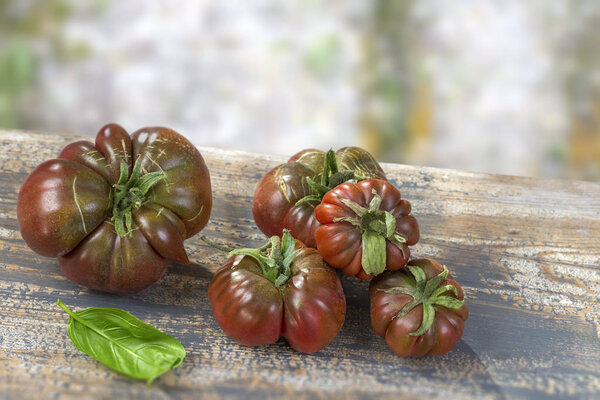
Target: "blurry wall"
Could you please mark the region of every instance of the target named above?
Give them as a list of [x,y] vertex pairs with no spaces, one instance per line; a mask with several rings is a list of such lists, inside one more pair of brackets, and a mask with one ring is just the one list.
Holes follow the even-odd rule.
[[329,148],[352,144],[366,147],[383,160],[500,173],[594,180],[600,179],[600,1],[524,1],[362,0],[250,1],[149,1],[0,0],[0,128],[16,128],[93,135],[105,122],[116,121],[131,131],[146,125],[165,125],[178,130],[198,145],[289,155],[305,147]]

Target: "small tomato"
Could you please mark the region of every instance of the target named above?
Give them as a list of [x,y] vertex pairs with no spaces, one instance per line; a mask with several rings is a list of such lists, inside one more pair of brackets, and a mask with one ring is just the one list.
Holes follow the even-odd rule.
[[315,216],[321,225],[316,231],[315,236],[318,251],[330,266],[341,269],[344,274],[364,279],[370,279],[387,269],[394,270],[401,268],[407,263],[410,253],[409,246],[417,243],[419,239],[419,229],[417,221],[411,214],[411,204],[401,197],[400,191],[387,181],[376,179],[368,179],[355,183],[347,182],[339,185],[325,195],[321,203],[315,210]]
[[401,356],[433,356],[448,353],[462,336],[465,322],[468,317],[468,309],[464,302],[464,294],[462,288],[448,273],[446,267],[431,259],[416,259],[409,262],[406,268],[396,271],[387,271],[376,277],[370,283],[370,306],[372,327],[378,335],[384,338],[392,351]]

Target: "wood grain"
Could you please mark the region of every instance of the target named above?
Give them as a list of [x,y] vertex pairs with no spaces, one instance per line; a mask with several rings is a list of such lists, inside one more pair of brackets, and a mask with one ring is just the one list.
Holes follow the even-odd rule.
[[[170,264],[167,273],[157,284],[137,295],[117,296],[94,292],[71,283],[61,273],[56,260],[35,255],[21,239],[16,219],[16,203],[20,184],[36,165],[57,155],[64,146],[78,137],[0,130],[0,310],[0,396],[4,398],[140,398],[149,399],[226,398],[261,399],[292,397],[297,399],[330,398],[483,398],[488,399],[521,398],[600,398],[600,184],[514,177],[399,165],[384,164],[384,170],[411,203],[423,235],[412,255],[433,257],[445,264],[464,288],[470,312],[463,338],[451,353],[436,358],[406,359],[396,357],[370,328],[367,283],[343,277],[348,306],[345,326],[332,344],[314,355],[297,354],[282,340],[274,345],[254,348],[237,345],[222,333],[212,317],[206,290],[212,275],[224,258],[194,237],[185,243],[193,265]],[[182,341],[189,355],[179,368],[158,379],[152,387],[120,376],[77,350],[66,336],[66,316],[54,303],[58,297],[74,310],[92,306],[122,308]],[[202,233],[233,247],[259,245],[265,240],[252,220],[251,203],[255,185],[264,173],[284,158],[200,147],[211,172],[214,206],[210,222]]]

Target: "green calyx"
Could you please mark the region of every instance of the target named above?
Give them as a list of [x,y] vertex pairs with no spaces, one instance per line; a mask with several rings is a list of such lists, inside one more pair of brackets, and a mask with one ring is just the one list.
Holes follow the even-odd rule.
[[284,228],[282,237],[272,236],[269,240],[263,247],[256,249],[249,248],[235,249],[233,250],[216,244],[209,240],[204,235],[200,238],[211,246],[220,250],[228,252],[228,257],[239,255],[249,256],[255,259],[261,267],[263,276],[271,282],[278,288],[287,282],[291,275],[291,263],[301,250],[295,250],[295,241],[289,231]]
[[115,230],[120,237],[132,237],[132,212],[140,207],[146,200],[146,195],[152,186],[165,177],[164,172],[152,172],[141,175],[141,157],[138,157],[130,175],[128,164],[121,160],[120,169],[120,176],[118,182],[113,185],[113,202],[112,219],[115,225]]
[[344,217],[334,218],[333,222],[348,222],[360,229],[362,232],[362,267],[367,274],[374,275],[378,275],[385,270],[387,258],[386,241],[390,242],[400,249],[404,257],[405,255],[403,245],[408,239],[396,231],[396,220],[392,214],[386,211],[380,209],[382,199],[375,189],[371,189],[374,196],[370,202],[368,208],[363,207],[351,200],[340,197],[337,198],[347,207],[355,213],[355,217]]
[[448,274],[448,270],[445,265],[442,272],[436,276],[428,280],[425,273],[421,267],[408,265],[408,268],[415,279],[415,286],[410,288],[399,286],[388,289],[381,289],[383,292],[393,294],[405,294],[414,298],[404,306],[400,312],[392,318],[401,318],[408,314],[412,309],[419,305],[423,305],[423,313],[422,322],[419,328],[414,332],[410,333],[411,336],[419,336],[425,333],[433,324],[436,312],[434,306],[438,305],[452,310],[456,310],[463,306],[465,300],[460,300],[445,293],[450,292],[457,297],[457,288],[453,285],[449,284],[440,287],[439,285],[446,280]]
[[366,179],[367,177],[357,176],[354,171],[348,170],[339,171],[337,164],[335,153],[331,148],[324,156],[323,171],[320,176],[320,182],[315,181],[309,177],[304,178],[312,193],[298,200],[295,204],[297,206],[306,203],[320,203],[323,197],[326,193],[340,184],[349,181],[358,181]]

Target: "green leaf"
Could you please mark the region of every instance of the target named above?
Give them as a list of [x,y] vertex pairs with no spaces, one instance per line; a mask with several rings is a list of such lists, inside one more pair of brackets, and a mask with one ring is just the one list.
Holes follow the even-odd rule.
[[277,262],[273,258],[267,257],[261,255],[261,257],[257,259],[260,260],[258,261],[263,260],[266,265],[270,268],[276,268],[277,266]]
[[445,265],[443,267],[443,271],[439,274],[427,281],[426,285],[424,289],[424,296],[428,298],[431,297],[432,293],[436,290],[441,283],[445,281],[449,273],[449,272]]
[[321,199],[330,189],[329,187],[314,181],[309,177],[307,176],[305,179],[307,183],[311,189],[314,195],[319,196]]
[[162,172],[151,172],[140,177],[136,185],[139,189],[142,196],[145,196],[151,187],[156,183],[161,180],[165,178],[165,174]]
[[322,199],[320,196],[316,195],[308,195],[298,200],[295,204],[296,207],[305,203],[319,203],[323,200]]
[[125,237],[132,237],[132,214],[130,213],[126,213],[125,216],[125,224],[127,232],[126,231]]
[[440,296],[447,292],[451,292],[455,295],[453,296],[458,296],[457,288],[453,285],[449,284],[444,286],[439,287],[434,291],[433,292],[430,297],[435,298]]
[[379,214],[381,210],[380,211],[381,202],[382,204],[382,199],[375,189],[372,189],[371,193],[374,195],[369,204],[369,209],[367,210],[373,213]]
[[338,171],[330,176],[329,180],[328,185],[330,188],[334,188],[339,185],[346,182],[354,179],[355,175],[353,171]]
[[355,217],[334,217],[333,222],[347,222],[357,227],[362,229],[362,225],[360,219],[359,219]]
[[367,214],[368,210],[355,202],[351,200],[338,196],[338,200],[354,213],[360,218],[361,218]]
[[124,219],[122,215],[116,215],[114,219],[114,222],[115,230],[120,237],[126,237],[127,233],[124,227]]
[[392,214],[386,211],[384,213],[385,221],[386,233],[386,237],[389,238],[395,233],[396,227],[396,220]]
[[240,249],[235,249],[228,252],[227,257],[232,257],[238,255],[242,255],[251,257],[258,261],[262,266],[264,263],[264,267],[273,267],[275,264],[274,260],[269,258],[256,249],[242,248]]
[[420,336],[424,334],[430,328],[433,323],[435,315],[435,309],[431,304],[427,303],[423,303],[423,314],[422,321],[421,325],[417,331],[410,333],[410,336]]
[[134,164],[131,175],[130,174],[129,179],[126,184],[126,188],[129,189],[131,188],[137,183],[141,169],[141,164],[142,160],[140,156],[139,155]]
[[449,309],[456,310],[463,306],[464,304],[464,300],[459,300],[455,298],[447,296],[439,296],[441,297],[437,297],[432,300],[432,304],[439,305],[445,307]]
[[116,184],[116,186],[122,185],[126,183],[129,175],[129,168],[126,162],[122,160],[120,164],[120,176],[118,181]]
[[299,249],[294,251],[285,257],[283,261],[283,266],[286,272],[288,271],[290,267],[292,262],[301,251],[301,249]]
[[361,261],[363,270],[368,274],[375,275],[379,275],[385,270],[386,264],[386,239],[382,236],[376,233],[368,231],[364,231],[362,235],[362,257]]
[[415,278],[416,292],[420,294],[419,297],[421,297],[425,289],[427,281],[427,278],[425,273],[421,267],[416,266],[408,265],[409,270]]
[[113,308],[88,308],[80,311],[74,312],[67,308],[61,301],[57,299],[57,303],[69,316],[67,332],[74,345],[83,352],[94,358],[106,366],[131,378],[146,380],[149,386],[156,378],[169,370],[179,366],[185,358],[186,353],[181,343],[174,338],[143,322],[124,310]]
[[289,231],[290,230],[284,229],[283,232],[281,240],[281,248],[282,254],[284,258],[288,256],[289,254],[293,253],[295,246],[295,242],[294,238]]
[[[288,229],[284,229],[281,241],[282,256],[283,256],[282,264],[283,270],[279,271],[285,276],[285,280],[282,280],[284,284],[290,274],[290,266],[292,262],[300,252],[301,249],[295,250],[295,240]],[[275,283],[276,286],[281,286],[276,283]]]
[[332,148],[326,152],[324,159],[324,165],[322,174],[321,179],[321,184],[325,186],[329,186],[329,179],[331,175],[338,172],[338,168],[335,153]]
[[279,275],[275,280],[274,284],[276,287],[280,287],[282,285],[287,281],[288,277],[284,275]]

